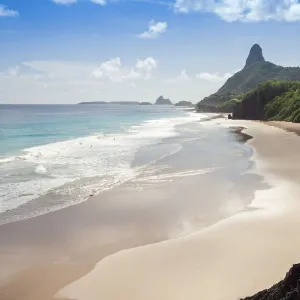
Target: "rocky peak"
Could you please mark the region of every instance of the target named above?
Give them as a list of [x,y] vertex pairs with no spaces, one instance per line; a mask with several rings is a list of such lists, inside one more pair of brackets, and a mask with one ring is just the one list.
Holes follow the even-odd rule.
[[165,98],[162,96],[160,96],[156,101],[156,103],[154,104],[159,105],[172,105],[172,101],[171,103],[170,99]]
[[258,44],[254,44],[251,49],[247,59],[246,62],[245,68],[254,63],[261,61],[265,61],[265,60],[263,56],[262,49]]

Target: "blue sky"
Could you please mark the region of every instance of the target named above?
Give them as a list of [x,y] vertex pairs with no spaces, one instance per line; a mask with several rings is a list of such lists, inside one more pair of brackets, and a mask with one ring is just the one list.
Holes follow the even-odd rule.
[[250,47],[256,42],[262,46],[266,60],[286,66],[300,66],[300,2],[296,0],[171,0],[163,1],[141,0],[137,1],[123,0],[38,0],[0,0],[0,37],[2,42],[0,49],[0,102],[5,103],[75,103],[79,101],[108,100],[141,100],[153,102],[161,93],[174,101],[185,100],[196,102],[218,89],[230,75],[243,67]]

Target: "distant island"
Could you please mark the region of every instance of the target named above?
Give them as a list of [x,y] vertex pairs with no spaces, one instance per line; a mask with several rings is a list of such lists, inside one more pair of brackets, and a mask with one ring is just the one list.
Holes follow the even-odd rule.
[[[102,105],[112,104],[123,105],[139,105],[146,106],[153,105],[153,103],[149,102],[128,101],[113,101],[109,102],[103,101],[94,101],[90,102],[81,102],[77,104],[80,105],[93,105],[97,104]],[[173,105],[173,104],[170,100],[170,99],[165,98],[162,96],[161,96],[156,100],[155,105]],[[185,101],[180,101],[174,106],[181,106],[190,107],[194,106],[191,102]]]
[[138,105],[154,105],[152,103],[148,102],[142,102]]
[[162,96],[161,96],[156,100],[155,105],[173,105],[173,104],[170,99],[165,98]]
[[179,102],[175,104],[175,106],[182,107],[192,107],[196,106],[192,103],[188,101],[179,101]]
[[99,104],[110,104],[127,105],[139,105],[140,103],[141,102],[133,101],[114,101],[110,102],[100,101],[95,101],[91,102],[81,102],[77,104],[82,105]]
[[294,122],[300,122],[300,67],[282,67],[265,60],[261,47],[256,43],[251,49],[243,69],[232,76],[226,82],[216,93],[205,98],[196,105],[197,112],[220,112],[233,113],[233,119],[263,120],[278,120]]

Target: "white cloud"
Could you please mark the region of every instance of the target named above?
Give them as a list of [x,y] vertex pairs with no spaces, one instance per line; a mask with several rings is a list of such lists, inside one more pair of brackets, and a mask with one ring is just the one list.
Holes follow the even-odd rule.
[[[57,4],[63,5],[67,5],[66,6],[78,3],[78,0],[53,0],[51,1]],[[101,5],[103,6],[107,4],[107,0],[88,0],[91,2],[95,4]]]
[[185,81],[189,80],[189,76],[187,74],[185,69],[183,70],[182,71],[178,78],[183,81]]
[[77,0],[52,0],[54,3],[64,5],[71,5],[77,3]]
[[[20,62],[8,69],[0,71],[0,98],[6,103],[34,103],[38,104],[51,103],[77,103],[83,101],[125,101],[125,100],[154,102],[157,97],[163,93],[169,97],[174,103],[184,99],[195,103],[218,90],[221,84],[219,80],[207,81],[203,81],[204,84],[199,84],[199,80],[195,80],[195,75],[189,74],[183,69],[173,80],[174,84],[168,84],[166,78],[162,75],[153,76],[158,68],[158,63],[154,58],[150,57],[144,59],[140,59],[131,65],[125,65],[119,57],[103,62],[97,67],[95,63],[80,61],[56,61],[38,60],[34,61]],[[219,75],[219,77],[225,77],[228,75]],[[150,77],[152,81],[147,81]]]
[[129,84],[129,87],[134,88],[136,88],[136,84],[133,82]]
[[9,78],[13,78],[20,77],[25,78],[25,77],[29,78],[29,77],[35,80],[38,80],[45,76],[46,75],[41,72],[31,67],[26,65],[26,63],[20,63],[20,64],[8,68],[8,69],[1,72],[0,71],[0,76],[4,76]]
[[166,80],[166,82],[171,83],[181,83],[186,82],[190,79],[185,69],[183,69],[180,74],[180,75],[175,78]]
[[91,2],[97,4],[102,5],[106,5],[107,3],[107,1],[105,0],[90,0]]
[[156,22],[153,20],[149,21],[148,30],[139,35],[140,38],[148,39],[160,37],[159,36],[162,34],[166,32],[167,27],[167,23],[165,22]]
[[112,80],[110,81],[120,82],[124,80],[148,79],[152,78],[152,71],[157,68],[157,63],[155,59],[151,57],[149,57],[144,60],[137,60],[136,65],[130,69],[122,67],[120,56],[105,62],[101,63],[100,67],[93,70],[90,75],[91,78],[99,79],[102,78]]
[[185,13],[194,11],[195,12],[214,13],[222,19],[228,22],[239,21],[253,22],[273,20],[280,21],[300,21],[300,4],[298,0],[175,0],[174,8],[176,12]]
[[81,79],[89,76],[90,72],[94,69],[94,64],[85,63],[81,62],[73,61],[55,61],[39,60],[34,61],[24,62],[21,64],[23,69],[28,68],[21,73],[28,73],[28,71],[39,73],[44,75],[54,80],[57,79],[62,80],[70,78],[77,79]]
[[119,57],[118,57],[102,63],[98,69],[97,67],[94,71],[93,69],[91,76],[95,78],[101,78],[106,77],[114,81],[118,81],[121,80],[122,75],[121,72],[121,61]]
[[6,75],[11,76],[18,76],[20,73],[20,66],[13,66],[15,67],[10,67],[6,73]]
[[196,78],[210,82],[214,83],[225,82],[228,78],[232,76],[232,74],[230,73],[226,73],[222,74],[218,73],[210,73],[205,72],[197,74],[196,73]]
[[141,75],[144,79],[150,79],[152,76],[152,71],[157,68],[157,62],[154,58],[150,57],[149,57],[144,60],[137,60],[137,62],[135,68],[137,73]]
[[0,5],[0,17],[15,17],[19,15],[20,14],[16,11],[11,9],[9,9],[5,6],[4,5]]
[[288,21],[299,21],[300,19],[300,3],[297,3],[293,4],[290,8],[290,9],[285,12],[285,19]]
[[157,64],[156,60],[151,57],[149,57],[144,60],[137,60],[136,67],[136,68],[144,71],[149,72],[151,71],[157,67]]

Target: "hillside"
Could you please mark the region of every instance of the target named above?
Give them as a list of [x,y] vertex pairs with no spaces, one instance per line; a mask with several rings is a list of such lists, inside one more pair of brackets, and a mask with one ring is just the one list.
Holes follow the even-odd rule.
[[233,108],[233,118],[238,119],[261,120],[278,120],[294,122],[300,122],[300,81],[268,81],[261,84],[255,89],[245,94],[241,99],[237,99]]
[[256,88],[259,84],[268,80],[280,80],[295,81],[300,80],[300,67],[283,67],[264,60],[261,47],[259,45],[255,44],[251,49],[244,68],[240,71],[236,73],[226,81],[226,82],[216,93],[209,96],[200,101],[197,106],[201,105],[210,106],[215,106],[223,102],[227,101],[251,90]]

